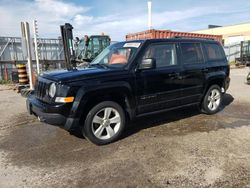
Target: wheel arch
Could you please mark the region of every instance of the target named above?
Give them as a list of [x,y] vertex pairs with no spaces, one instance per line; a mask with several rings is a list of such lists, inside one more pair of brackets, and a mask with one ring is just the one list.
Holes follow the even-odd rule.
[[210,75],[207,79],[207,83],[203,94],[203,98],[204,96],[208,90],[212,85],[217,85],[221,88],[225,88],[225,83],[226,75],[223,71],[222,73],[214,75]]
[[203,101],[206,94],[209,89],[212,85],[217,85],[221,88],[223,87],[224,89],[225,85],[224,87],[226,76],[226,74],[225,73],[222,73],[218,74],[213,74],[208,76],[206,80],[206,84],[204,88],[203,94],[200,102],[202,102]]
[[132,89],[131,88],[127,83],[122,83],[121,82],[114,84],[110,85],[94,86],[86,88],[84,87],[80,88],[78,92],[77,91],[76,99],[72,107],[71,114],[73,116],[76,118],[85,119],[86,116],[90,109],[97,104],[104,101],[112,101],[117,103],[123,108],[126,115],[126,118],[132,119],[134,117],[135,111],[134,113],[135,105],[135,99],[132,93]]

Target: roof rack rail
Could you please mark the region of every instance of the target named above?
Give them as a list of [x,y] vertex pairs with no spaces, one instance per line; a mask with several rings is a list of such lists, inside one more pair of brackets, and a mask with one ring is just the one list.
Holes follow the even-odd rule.
[[198,39],[211,40],[216,40],[214,38],[210,38],[198,37],[193,37],[179,36],[175,36],[171,38],[177,38],[190,39]]

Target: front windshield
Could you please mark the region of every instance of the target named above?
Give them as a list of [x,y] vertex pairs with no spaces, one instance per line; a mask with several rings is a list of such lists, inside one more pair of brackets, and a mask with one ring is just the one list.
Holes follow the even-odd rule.
[[139,42],[133,43],[120,42],[122,43],[116,43],[104,49],[90,64],[91,65],[102,64],[111,67],[122,67],[129,63],[130,60],[135,54],[140,45],[141,44]]
[[83,58],[82,57],[85,46],[85,41],[82,39],[81,39],[76,47],[76,57],[79,59]]

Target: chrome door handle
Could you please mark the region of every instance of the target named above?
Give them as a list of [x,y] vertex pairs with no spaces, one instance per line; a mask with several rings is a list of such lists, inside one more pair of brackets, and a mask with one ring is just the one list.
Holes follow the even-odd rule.
[[202,69],[203,74],[204,73],[207,73],[209,70],[206,68]]

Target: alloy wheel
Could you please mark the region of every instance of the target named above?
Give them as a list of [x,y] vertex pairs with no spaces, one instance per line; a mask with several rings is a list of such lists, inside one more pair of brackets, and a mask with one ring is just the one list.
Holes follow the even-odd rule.
[[95,114],[92,120],[92,132],[98,139],[105,140],[109,139],[115,136],[119,130],[121,126],[121,117],[119,113],[115,108],[110,107],[106,107],[102,109]]
[[218,89],[214,89],[210,91],[208,98],[208,108],[212,111],[218,110],[216,109],[219,107],[221,99],[221,95],[219,90],[218,92]]

